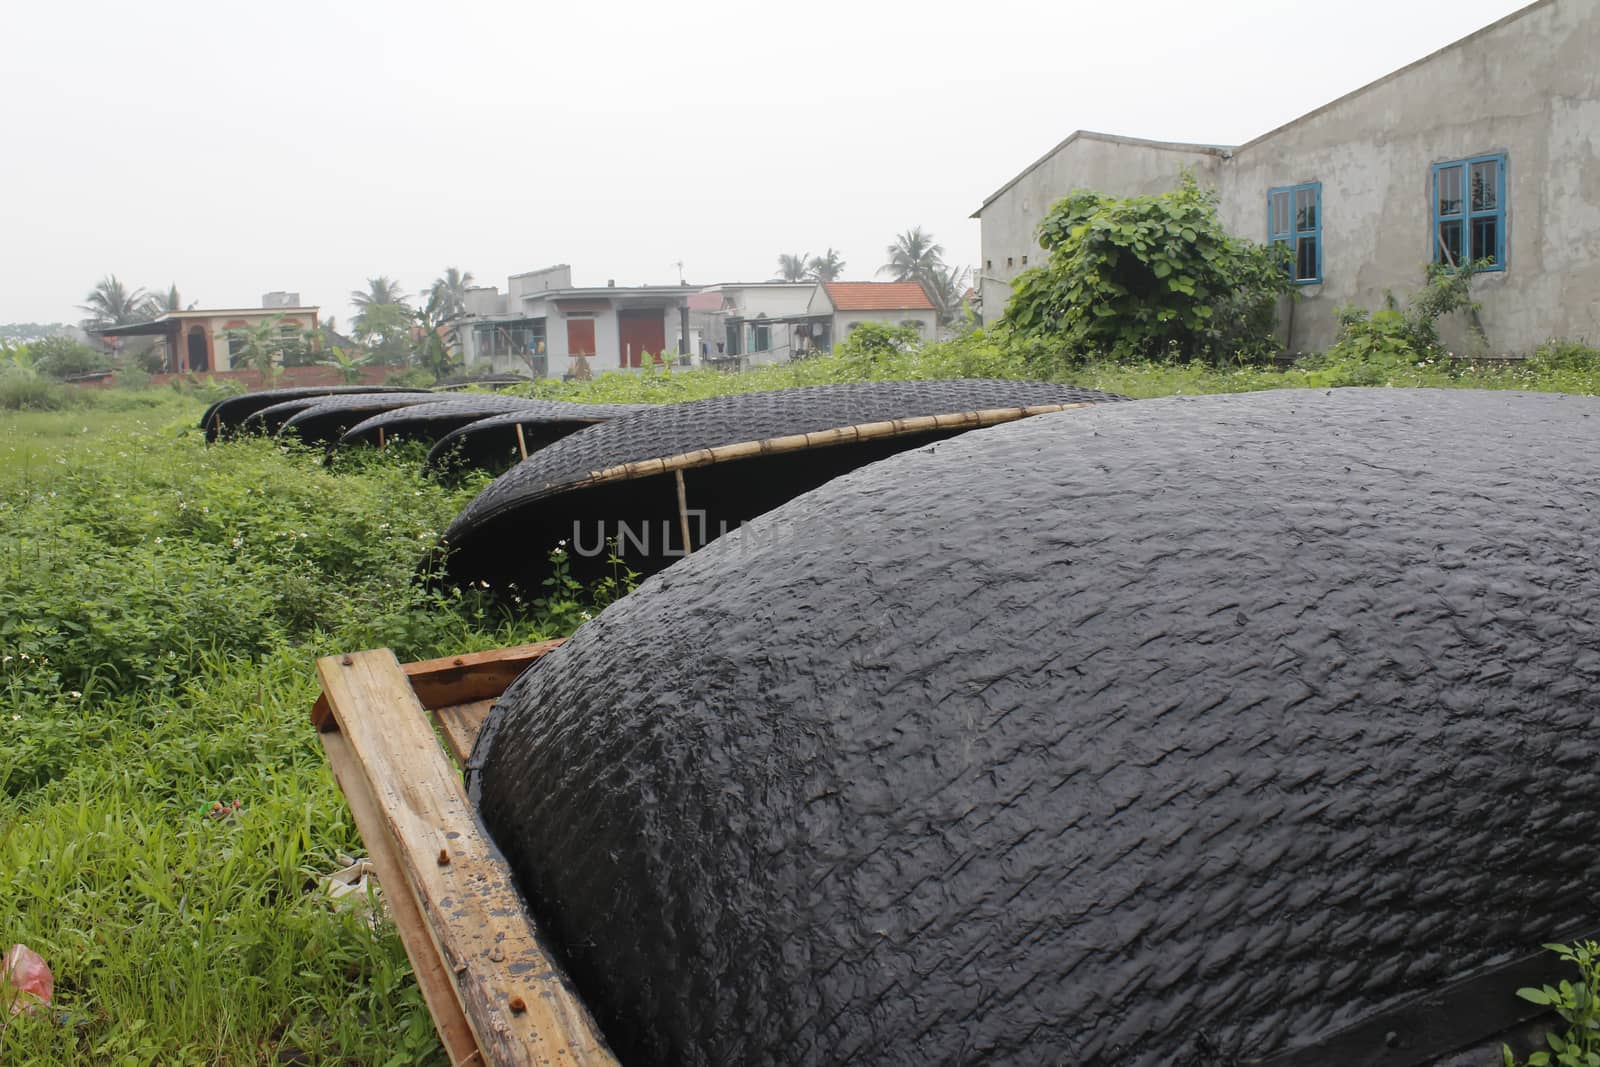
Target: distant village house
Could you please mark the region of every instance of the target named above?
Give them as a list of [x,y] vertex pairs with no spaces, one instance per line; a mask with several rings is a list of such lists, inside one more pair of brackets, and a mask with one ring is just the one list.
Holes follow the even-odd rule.
[[548,377],[638,369],[663,354],[731,369],[780,362],[828,351],[863,321],[913,326],[931,341],[938,332],[938,310],[918,282],[730,283],[711,285],[574,287],[568,264],[510,276],[505,294],[492,286],[468,289],[465,317],[453,323],[467,369]]
[[230,332],[256,326],[266,321],[281,320],[279,325],[287,333],[309,338],[318,328],[319,307],[300,305],[298,293],[275,292],[264,295],[262,308],[200,309],[166,312],[149,321],[97,330],[95,334],[114,344],[127,337],[156,337],[164,347],[163,370],[169,373],[189,373],[226,372],[247,369],[241,360],[235,358],[234,349],[238,342],[231,339]]

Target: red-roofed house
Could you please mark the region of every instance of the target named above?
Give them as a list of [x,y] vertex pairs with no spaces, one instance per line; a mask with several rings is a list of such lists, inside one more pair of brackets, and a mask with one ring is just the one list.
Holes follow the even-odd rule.
[[830,282],[818,284],[808,307],[808,315],[824,332],[816,341],[817,349],[830,350],[834,342],[842,339],[864,321],[913,326],[928,340],[935,339],[938,326],[938,312],[924,288],[918,282]]

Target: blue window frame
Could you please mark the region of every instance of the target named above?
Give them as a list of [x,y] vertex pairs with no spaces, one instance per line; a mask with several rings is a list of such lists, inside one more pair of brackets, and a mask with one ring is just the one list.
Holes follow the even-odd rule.
[[1454,268],[1469,262],[1484,262],[1483,270],[1502,270],[1506,269],[1506,156],[1501,153],[1435,164],[1432,169],[1432,261]]
[[1268,199],[1269,216],[1268,235],[1270,244],[1288,247],[1290,254],[1289,269],[1292,280],[1297,284],[1315,284],[1323,281],[1321,182],[1298,185],[1270,189]]

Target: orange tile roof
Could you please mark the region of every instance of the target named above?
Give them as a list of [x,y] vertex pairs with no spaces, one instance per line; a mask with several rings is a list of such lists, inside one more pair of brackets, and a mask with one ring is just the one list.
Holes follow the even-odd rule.
[[837,311],[894,310],[917,309],[933,310],[934,306],[922,286],[916,282],[833,282],[822,285]]

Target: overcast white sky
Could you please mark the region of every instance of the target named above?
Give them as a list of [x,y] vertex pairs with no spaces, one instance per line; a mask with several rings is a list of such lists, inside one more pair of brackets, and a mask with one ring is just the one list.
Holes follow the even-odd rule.
[[475,3],[187,0],[0,0],[0,321],[77,321],[76,305],[104,273],[155,290],[176,281],[185,299],[206,306],[254,306],[266,290],[292,289],[344,322],[349,292],[386,273],[414,294],[450,265],[504,289],[505,275],[567,261],[578,284],[673,283],[680,258],[691,283],[769,278],[778,253],[841,250],[849,278],[872,279],[895,232],[920,224],[944,244],[950,263],[976,262],[979,224],[967,217],[994,190],[1077,127],[1182,142],[1241,143],[1520,8],[1523,0],[1345,0],[1334,7],[1281,0],[945,0],[577,2],[479,0]]

